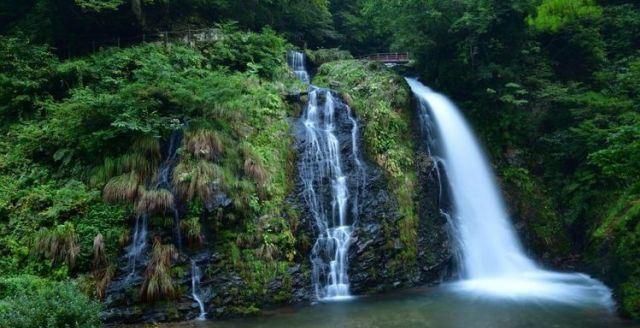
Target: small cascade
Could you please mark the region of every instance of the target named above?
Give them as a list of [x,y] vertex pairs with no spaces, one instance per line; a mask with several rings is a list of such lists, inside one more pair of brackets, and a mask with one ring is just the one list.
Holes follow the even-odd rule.
[[135,275],[136,269],[141,263],[140,258],[145,251],[147,247],[148,225],[148,215],[145,214],[137,216],[134,228],[133,238],[131,244],[127,249],[126,257],[127,259],[127,266],[129,273],[129,277]]
[[306,69],[305,64],[305,57],[303,53],[295,51],[290,51],[287,55],[287,60],[288,64],[291,68],[298,79],[305,83],[310,83],[310,77]]
[[[133,232],[133,237],[131,243],[126,249],[127,269],[128,273],[127,280],[135,276],[139,266],[144,264],[143,258],[148,246],[148,223],[149,215],[145,213],[137,216]],[[178,160],[177,153],[182,137],[182,131],[176,130],[171,133],[168,142],[164,161],[160,165],[153,186],[157,189],[165,189],[172,190],[171,179],[172,170]],[[180,215],[176,205],[171,209],[174,220],[174,238],[176,246],[181,250]]]
[[[309,207],[315,219],[319,235],[312,250],[313,275],[314,285],[318,299],[331,299],[349,296],[349,287],[347,269],[347,254],[352,228],[347,222],[347,203],[349,195],[340,157],[340,146],[335,133],[335,104],[331,91],[313,88],[309,94],[309,102],[303,116],[303,123],[306,130],[306,148],[302,160],[301,174],[305,187],[304,193]],[[328,181],[330,185],[328,196],[319,189],[324,181]],[[323,105],[319,107],[318,100],[319,95],[325,96],[325,100]],[[331,199],[323,199],[326,195]]]
[[[348,271],[348,252],[353,231],[353,225],[357,220],[360,211],[359,202],[366,177],[359,152],[358,141],[359,128],[358,123],[348,106],[341,101],[330,90],[309,85],[309,98],[298,124],[298,133],[301,157],[299,163],[300,176],[304,187],[302,194],[308,210],[315,222],[317,238],[312,249],[311,260],[313,268],[312,278],[317,300],[337,300],[350,298]],[[304,82],[309,82],[309,76],[304,67],[304,54],[297,52],[290,52],[288,56],[289,62],[297,77]]]
[[191,280],[192,284],[192,295],[193,299],[197,302],[200,310],[200,313],[197,319],[200,320],[205,320],[206,318],[205,306],[201,298],[201,287],[200,289],[201,281],[201,271],[195,260],[192,260]]
[[171,190],[172,186],[171,181],[171,174],[174,167],[178,159],[177,150],[179,148],[182,138],[182,134],[181,130],[174,130],[171,134],[167,144],[166,153],[164,157],[165,159],[161,164],[158,170],[157,182],[155,187],[159,189],[160,188]]
[[505,297],[515,299],[541,299],[561,302],[598,304],[610,308],[613,304],[610,290],[600,282],[583,274],[574,273],[570,274],[545,271],[526,256],[508,217],[503,200],[488,163],[472,131],[457,108],[444,96],[434,92],[414,79],[406,79],[419,102],[419,115],[423,129],[429,136],[429,148],[433,149],[432,157],[437,159],[447,181],[447,188],[453,201],[453,209],[443,209],[443,215],[453,224],[452,234],[460,248],[460,269],[463,280],[452,285],[455,290],[480,296]]
[[[177,163],[178,159],[177,150],[179,148],[182,138],[182,132],[179,130],[175,130],[171,133],[167,147],[165,159],[158,169],[158,175],[156,187],[158,190],[160,188],[169,190],[173,193],[171,181],[171,177],[173,169]],[[176,204],[175,203],[172,209],[171,209],[173,217],[174,235],[174,243],[178,250],[182,250],[182,241],[180,225],[180,215]]]

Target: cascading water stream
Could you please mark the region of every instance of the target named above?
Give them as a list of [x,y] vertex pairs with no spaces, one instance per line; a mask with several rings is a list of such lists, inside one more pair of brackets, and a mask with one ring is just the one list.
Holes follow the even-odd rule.
[[288,55],[288,63],[291,68],[298,79],[305,83],[310,83],[310,77],[306,69],[305,64],[305,57],[303,53],[295,51],[289,51],[287,57]]
[[[312,278],[316,296],[320,300],[337,300],[350,298],[348,271],[348,254],[353,228],[359,214],[358,201],[364,176],[364,172],[358,149],[358,125],[349,108],[344,104],[329,90],[310,85],[308,95],[309,99],[299,123],[299,137],[301,144],[300,176],[304,186],[303,195],[307,207],[315,222],[317,238],[312,250],[311,259],[313,267]],[[304,82],[309,82],[309,76],[304,68],[304,57],[301,53],[291,52],[288,57],[290,65],[298,77]],[[352,150],[345,156],[341,153],[346,149]]]
[[558,273],[543,270],[525,255],[509,219],[501,196],[488,163],[470,128],[457,108],[444,96],[434,92],[414,79],[406,79],[419,103],[419,115],[424,129],[428,129],[433,140],[429,140],[441,157],[454,207],[450,217],[454,225],[453,236],[460,248],[461,258],[460,269],[464,280],[451,285],[456,290],[479,296],[490,296],[507,297],[515,299],[541,299],[571,303],[587,303],[600,304],[610,308],[613,304],[610,290],[600,282],[583,274],[573,273]]
[[[134,228],[132,242],[127,248],[126,259],[127,257],[127,269],[129,272],[127,279],[134,277],[138,266],[142,264],[141,256],[143,255],[147,247],[148,227],[148,219],[149,215],[145,213],[137,216]],[[155,189],[166,189],[171,190],[171,182],[170,178],[172,170],[176,163],[177,159],[177,148],[179,147],[182,136],[182,132],[177,130],[172,132],[167,147],[165,159],[159,166],[155,185]],[[174,218],[174,237],[176,246],[181,250],[181,237],[179,217],[179,212],[174,204],[171,210]]]
[[196,261],[192,260],[191,280],[192,286],[192,295],[193,299],[197,302],[200,310],[200,313],[197,320],[206,320],[206,315],[204,303],[201,298],[201,291],[200,287],[201,281],[201,271],[196,262]]
[[[158,170],[158,180],[156,185],[156,189],[163,188],[173,192],[172,190],[171,177],[172,171],[176,164],[178,156],[177,151],[178,148],[182,139],[182,132],[179,130],[174,130],[170,137],[168,145],[166,158],[160,166]],[[180,226],[180,215],[176,204],[171,209],[173,217],[174,233],[175,244],[179,251],[182,249],[182,240]]]
[[144,214],[138,216],[135,223],[133,237],[131,244],[128,248],[126,256],[127,258],[127,266],[129,273],[130,277],[134,275],[136,271],[136,267],[140,264],[139,258],[147,248],[148,222],[148,215]]

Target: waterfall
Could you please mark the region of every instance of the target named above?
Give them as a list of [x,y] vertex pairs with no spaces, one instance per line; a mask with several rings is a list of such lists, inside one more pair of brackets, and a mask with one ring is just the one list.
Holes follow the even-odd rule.
[[287,60],[289,65],[293,71],[296,77],[305,83],[310,83],[310,77],[306,69],[305,64],[305,57],[303,53],[295,51],[290,51],[287,55]]
[[192,295],[193,299],[197,302],[200,310],[200,313],[197,320],[205,320],[206,316],[205,307],[200,295],[201,273],[200,269],[194,260],[192,260],[191,280],[192,284]]
[[137,265],[141,264],[139,260],[140,257],[147,248],[148,222],[148,215],[144,214],[136,217],[136,220],[134,228],[133,239],[131,245],[128,247],[126,255],[127,261],[127,266],[129,273],[129,277],[135,275]]
[[[171,133],[167,147],[165,159],[158,169],[158,176],[156,186],[157,189],[163,188],[172,191],[171,175],[172,171],[176,164],[178,159],[177,150],[179,148],[182,137],[182,132],[179,130],[175,130]],[[174,233],[174,243],[180,251],[182,248],[182,241],[180,225],[180,215],[176,204],[175,203],[172,209],[171,209],[173,217]],[[177,196],[173,198],[177,200]]]
[[463,280],[453,285],[455,290],[482,296],[493,296],[523,299],[537,298],[565,302],[581,302],[596,303],[611,307],[612,303],[610,290],[600,282],[583,274],[575,273],[557,273],[544,270],[526,256],[508,217],[503,200],[494,178],[490,167],[472,131],[455,105],[442,95],[434,92],[414,79],[406,79],[419,103],[419,116],[424,129],[431,137],[429,148],[434,148],[432,156],[440,156],[441,165],[444,169],[453,203],[453,211],[449,214],[454,225],[453,234],[461,253],[460,269]]
[[[145,213],[137,216],[134,228],[132,242],[127,248],[126,259],[127,257],[127,268],[129,272],[127,279],[131,278],[135,275],[137,267],[142,264],[140,258],[144,253],[147,247],[148,225],[148,219],[149,215]],[[172,170],[177,161],[177,150],[180,144],[182,137],[182,132],[178,130],[174,130],[171,134],[167,146],[165,160],[160,164],[154,186],[157,189],[172,189],[171,180],[171,176]],[[181,250],[181,242],[180,221],[179,212],[175,204],[171,210],[174,220],[174,237],[176,246]]]
[[[337,300],[349,298],[348,254],[353,228],[359,213],[358,202],[365,177],[362,162],[360,158],[357,136],[359,132],[358,123],[348,106],[341,101],[330,90],[309,85],[308,101],[298,124],[301,157],[299,163],[300,178],[303,184],[302,194],[308,210],[314,220],[317,237],[311,252],[312,272],[312,280],[317,299],[322,300]],[[304,67],[304,56],[297,52],[291,52],[288,56],[290,65],[298,77],[304,82],[309,82],[309,76]]]

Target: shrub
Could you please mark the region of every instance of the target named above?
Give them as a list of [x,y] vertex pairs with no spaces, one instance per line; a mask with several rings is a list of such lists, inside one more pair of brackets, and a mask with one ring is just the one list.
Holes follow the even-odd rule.
[[62,328],[73,327],[78,328],[101,327],[99,316],[100,305],[85,295],[71,282],[54,282],[33,276],[23,275],[9,278],[0,278],[0,327],[25,328]]
[[65,223],[65,224],[58,226],[54,229],[41,229],[35,236],[35,240],[33,250],[35,254],[44,258],[51,260],[52,264],[61,263],[65,263],[70,269],[74,267],[76,259],[80,252],[80,247],[78,243],[78,236],[72,223]]
[[161,214],[175,207],[175,202],[173,194],[169,190],[163,189],[159,189],[157,190],[145,190],[141,195],[136,204],[136,211],[137,215],[150,214]]
[[310,62],[314,65],[318,67],[326,63],[333,61],[353,59],[353,57],[349,51],[338,49],[340,48],[331,48],[329,49],[307,50],[305,52]]
[[141,293],[142,299],[150,302],[162,299],[168,299],[176,297],[177,293],[171,273],[172,262],[177,258],[178,254],[176,248],[172,245],[163,245],[159,239],[155,239],[149,263],[145,272],[145,279],[142,286]]

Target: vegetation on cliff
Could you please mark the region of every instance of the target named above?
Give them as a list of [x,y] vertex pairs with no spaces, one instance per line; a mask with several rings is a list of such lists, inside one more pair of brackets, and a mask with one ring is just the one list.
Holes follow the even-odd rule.
[[415,262],[417,253],[417,186],[415,133],[411,124],[413,115],[410,92],[402,77],[378,63],[355,60],[341,60],[327,63],[319,67],[314,83],[332,88],[339,91],[363,123],[362,135],[367,154],[385,173],[390,190],[397,200],[401,217],[398,228],[403,246],[403,254],[396,264],[402,266]]
[[588,270],[612,285],[625,313],[637,318],[639,311],[638,267],[631,255],[640,251],[636,242],[640,225],[634,204],[638,202],[635,179],[638,175],[638,92],[640,32],[640,8],[635,1],[548,0],[538,1],[516,0],[511,1],[469,0],[465,1],[414,1],[392,2],[361,1],[359,18],[375,26],[370,37],[395,49],[411,52],[417,62],[416,69],[427,84],[450,95],[465,109],[488,148],[512,205],[512,210],[520,217],[526,242],[550,260],[581,257]]
[[[115,272],[114,265],[131,238],[129,229],[138,213],[152,213],[151,230],[157,238],[157,267],[149,269],[148,281],[165,281],[160,289],[145,288],[150,299],[174,297],[173,281],[187,277],[185,264],[171,256],[172,221],[166,210],[183,203],[181,231],[192,250],[210,242],[223,256],[206,271],[237,273],[246,284],[234,291],[242,300],[231,309],[235,313],[255,313],[259,302],[290,300],[291,282],[288,271],[295,263],[306,263],[311,240],[299,229],[298,210],[285,200],[294,187],[290,118],[298,114],[287,100],[288,90],[299,89],[284,63],[287,48],[341,47],[355,56],[390,50],[411,52],[415,73],[430,86],[451,96],[465,111],[487,147],[526,244],[550,264],[580,266],[612,285],[625,315],[640,318],[640,216],[637,178],[640,174],[640,4],[630,0],[417,0],[395,1],[363,0],[283,0],[263,1],[201,0],[31,0],[0,2],[0,277],[0,325],[19,326],[16,320],[24,320],[26,326],[58,325],[56,319],[70,315],[89,326],[95,324],[97,305],[81,296],[66,307],[67,296],[79,289],[100,299]],[[400,78],[375,64],[355,60],[344,50],[307,51],[312,62],[320,66],[317,82],[339,90],[365,124],[362,134],[369,158],[382,168],[402,212],[400,226],[404,262],[415,260],[416,184],[414,145],[410,134],[409,93]],[[219,40],[191,45],[143,43],[143,36],[158,39],[158,31],[215,27],[225,36]],[[183,134],[170,184],[176,187],[175,195],[152,184],[173,131]],[[59,308],[52,322],[42,323],[39,309]],[[231,203],[222,210],[207,210],[213,196]],[[19,302],[34,305],[18,316],[6,316]],[[278,279],[284,292],[270,296],[266,286]],[[33,292],[19,296],[9,290],[28,284]],[[60,306],[46,303],[57,298]]]
[[[296,238],[297,217],[284,200],[291,191],[294,180],[290,179],[294,165],[289,119],[292,108],[284,99],[289,86],[297,83],[286,67],[284,55],[288,47],[284,39],[269,30],[258,33],[247,33],[224,27],[225,39],[219,42],[199,45],[196,49],[179,45],[143,45],[126,49],[114,49],[83,58],[60,61],[44,46],[32,45],[20,38],[3,38],[0,47],[4,68],[2,72],[2,131],[0,165],[1,196],[0,207],[2,238],[0,249],[0,274],[7,276],[33,274],[56,280],[79,278],[91,294],[101,297],[124,246],[131,240],[129,224],[136,215],[149,214],[151,228],[157,242],[158,257],[149,264],[147,280],[139,297],[149,300],[172,298],[177,294],[172,281],[181,277],[181,272],[171,269],[176,259],[162,244],[172,243],[170,209],[181,203],[187,206],[182,229],[191,247],[199,248],[204,241],[201,225],[216,232],[215,248],[225,254],[221,264],[232,268],[252,284],[244,293],[265,295],[264,287],[274,276],[283,274],[298,256]],[[179,161],[169,179],[177,191],[175,196],[165,189],[156,188],[159,164],[166,158],[166,148],[173,131],[184,131],[178,154]],[[230,199],[232,208],[213,212],[206,210],[208,202],[221,195]],[[1,292],[9,309],[15,299]]]

